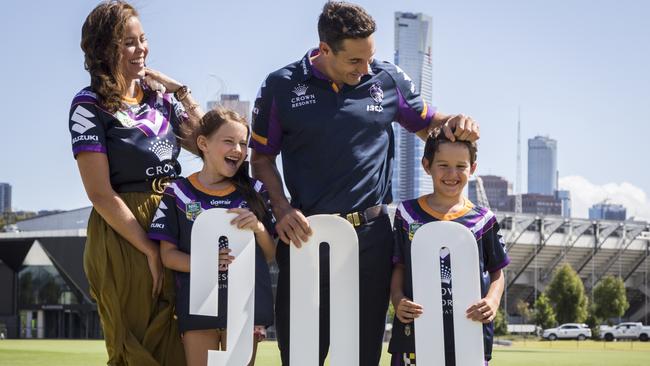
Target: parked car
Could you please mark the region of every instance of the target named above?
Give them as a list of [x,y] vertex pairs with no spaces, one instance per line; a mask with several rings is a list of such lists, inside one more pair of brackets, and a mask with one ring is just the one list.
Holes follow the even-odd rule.
[[606,328],[601,330],[600,337],[608,341],[612,341],[615,339],[638,339],[642,341],[648,341],[650,338],[650,326],[645,326],[640,322],[625,322],[613,327]]
[[592,336],[591,330],[586,324],[578,323],[567,323],[563,324],[556,328],[545,329],[542,334],[543,338],[553,341],[557,339],[571,339],[584,340]]

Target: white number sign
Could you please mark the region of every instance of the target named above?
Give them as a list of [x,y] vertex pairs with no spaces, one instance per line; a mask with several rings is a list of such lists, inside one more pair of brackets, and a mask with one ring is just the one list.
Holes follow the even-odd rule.
[[307,218],[314,234],[300,248],[290,245],[290,361],[291,365],[314,366],[319,365],[319,245],[324,242],[330,245],[330,365],[339,366],[354,364],[351,360],[359,360],[359,259],[358,240],[355,230],[347,220],[333,215],[315,215]]
[[440,254],[442,248],[448,248],[451,258],[451,281],[453,288],[453,316],[456,365],[461,366],[470,366],[483,365],[484,358],[482,324],[465,318],[465,310],[481,298],[478,253],[475,236],[461,224],[446,221],[428,223],[419,228],[414,235],[411,248],[413,287],[414,302],[421,304],[425,312],[415,320],[415,339],[417,363],[423,365],[444,365],[444,344]]
[[246,366],[251,358],[253,345],[255,270],[255,244],[253,232],[246,230],[240,230],[229,223],[237,214],[227,213],[225,209],[214,208],[202,212],[196,219],[192,228],[191,241],[190,300],[190,314],[217,316],[218,312],[218,262],[219,238],[226,237],[235,260],[228,266],[228,299],[226,351],[208,351],[208,366]]

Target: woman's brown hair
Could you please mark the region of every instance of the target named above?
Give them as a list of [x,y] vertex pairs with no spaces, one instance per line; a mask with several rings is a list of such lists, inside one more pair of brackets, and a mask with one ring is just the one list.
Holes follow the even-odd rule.
[[86,19],[82,27],[81,48],[84,53],[84,65],[91,78],[91,88],[97,93],[100,105],[109,112],[114,113],[122,107],[121,95],[127,86],[126,81],[119,68],[122,53],[120,52],[121,42],[124,35],[126,22],[132,17],[137,17],[138,13],[132,6],[122,0],[110,0],[101,3],[93,9]]

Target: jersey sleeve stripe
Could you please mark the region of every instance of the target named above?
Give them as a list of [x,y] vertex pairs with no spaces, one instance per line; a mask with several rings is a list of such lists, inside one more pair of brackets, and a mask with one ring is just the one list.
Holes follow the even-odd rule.
[[268,139],[257,134],[258,133],[252,132],[252,138],[257,142],[261,144],[266,146],[268,143]]
[[93,152],[106,153],[106,149],[104,146],[96,144],[92,144],[94,145],[78,145],[73,148],[73,155],[75,156],[83,152]]

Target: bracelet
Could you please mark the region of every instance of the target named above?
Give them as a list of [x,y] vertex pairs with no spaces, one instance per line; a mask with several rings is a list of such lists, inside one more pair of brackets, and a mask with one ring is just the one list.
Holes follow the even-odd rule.
[[175,98],[179,101],[183,101],[191,92],[191,91],[186,85],[182,85],[178,90],[174,92],[174,94]]

